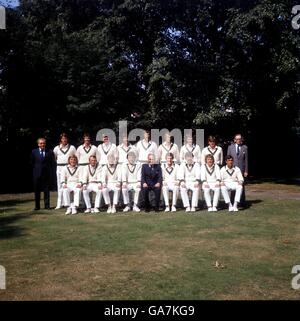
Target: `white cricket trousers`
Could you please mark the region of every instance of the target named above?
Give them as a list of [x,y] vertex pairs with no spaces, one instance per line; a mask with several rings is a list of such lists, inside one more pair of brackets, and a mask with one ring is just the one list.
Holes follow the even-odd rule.
[[131,190],[134,194],[134,205],[137,205],[139,197],[139,194],[141,190],[140,183],[128,183],[126,187],[127,188],[124,188],[122,187],[123,200],[125,205],[129,204],[129,193]]
[[87,209],[89,209],[91,208],[91,204],[90,193],[94,192],[96,194],[94,208],[99,208],[102,194],[102,190],[99,190],[98,185],[98,183],[89,183],[86,188],[87,189],[83,189],[83,196],[85,204]]
[[181,198],[182,198],[184,208],[185,207],[190,207],[190,204],[188,195],[188,191],[191,190],[192,192],[192,207],[196,207],[198,206],[198,202],[199,186],[197,187],[193,186],[197,183],[195,182],[186,182],[185,185],[187,187],[180,187]]
[[73,200],[72,205],[76,207],[78,207],[81,194],[81,188],[77,188],[77,183],[75,184],[67,184],[67,188],[63,188],[63,196],[64,202],[67,206],[71,206],[71,193],[73,193]]
[[169,192],[172,191],[172,206],[176,206],[178,196],[179,186],[177,186],[173,183],[172,182],[168,182],[167,185],[163,185],[162,187],[162,191],[164,199],[165,206],[169,206]]
[[56,174],[57,176],[57,207],[65,206],[68,204],[65,204],[63,197],[63,189],[61,183],[61,174],[64,167],[65,166],[57,166]]
[[[210,206],[217,207],[220,194],[220,187],[216,187],[214,186],[218,183],[216,182],[212,183],[203,183],[202,188],[204,192],[204,196],[207,207],[212,207]],[[211,191],[213,191],[213,205],[212,202],[211,195]],[[203,186],[205,185],[208,185],[208,187]]]
[[113,205],[117,205],[118,204],[120,189],[120,187],[116,187],[116,183],[108,183],[106,187],[107,188],[103,188],[103,197],[106,205],[107,205],[111,204],[109,192],[113,191]]
[[236,190],[234,202],[239,204],[243,188],[243,186],[239,184],[237,183],[239,182],[224,182],[225,186],[221,186],[221,188],[222,194],[226,204],[230,203],[229,191]]

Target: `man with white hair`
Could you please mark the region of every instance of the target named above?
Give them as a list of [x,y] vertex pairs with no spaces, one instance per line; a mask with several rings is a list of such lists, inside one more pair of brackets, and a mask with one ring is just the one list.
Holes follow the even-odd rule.
[[[83,196],[86,206],[85,213],[99,213],[100,203],[102,194],[101,173],[101,166],[98,165],[96,157],[92,155],[89,159],[90,163],[84,170],[82,176],[83,192]],[[91,204],[90,193],[94,193],[96,194],[95,199],[94,206],[93,210]]]
[[[119,195],[121,187],[122,178],[121,165],[117,165],[114,155],[111,154],[107,156],[108,163],[102,167],[102,178],[101,180],[103,188],[103,196],[105,203],[108,207],[107,213],[116,213],[116,206],[119,200]],[[111,192],[113,193],[113,203],[111,201],[109,193]]]
[[127,162],[122,165],[122,191],[124,204],[126,205],[123,211],[126,212],[130,211],[131,208],[130,203],[129,194],[131,191],[134,195],[133,204],[133,212],[140,212],[138,205],[139,196],[141,189],[141,165],[136,162],[136,154],[131,150],[127,155]]
[[199,145],[193,143],[193,139],[192,135],[187,135],[186,142],[186,144],[181,147],[180,152],[180,162],[185,162],[186,158],[186,154],[191,153],[193,156],[193,161],[196,163],[200,163],[201,161],[201,149]]
[[148,162],[148,156],[149,154],[153,154],[154,158],[157,159],[158,157],[158,151],[157,144],[153,141],[151,139],[151,132],[148,130],[144,130],[144,136],[143,140],[138,141],[136,145],[136,148],[138,156],[138,161],[142,164],[147,164]]
[[[238,204],[240,201],[243,185],[244,178],[239,168],[233,165],[233,158],[231,155],[227,155],[225,158],[226,165],[220,169],[221,181],[221,188],[222,194],[226,204],[228,204],[229,211],[238,211]],[[235,196],[233,206],[229,197],[229,191],[235,191]]]
[[174,156],[171,152],[166,155],[166,163],[161,165],[162,169],[163,183],[162,190],[164,199],[165,207],[165,212],[169,212],[170,211],[169,200],[169,192],[172,192],[172,212],[176,212],[176,206],[179,188],[178,171],[179,173],[179,165],[174,163]]
[[155,212],[159,212],[159,207],[160,197],[162,185],[162,172],[161,168],[159,164],[155,163],[155,156],[151,152],[148,156],[148,163],[142,165],[141,175],[141,179],[142,191],[145,203],[145,211],[148,212],[150,211],[150,206],[149,195],[150,191],[153,191],[155,196]]
[[167,154],[173,153],[173,162],[178,164],[179,162],[180,164],[179,151],[178,146],[173,141],[172,143],[173,137],[169,134],[171,133],[166,133],[165,136],[165,141],[159,146],[158,151],[158,159],[161,164],[165,164],[167,162],[166,159]]
[[[194,161],[194,156],[191,152],[185,153],[185,161],[181,163],[179,171],[179,176],[181,197],[183,202],[183,206],[186,208],[186,212],[195,212],[198,205],[198,201],[200,184],[200,164]],[[192,199],[191,206],[189,200],[188,191],[192,191]]]
[[103,134],[103,143],[98,145],[98,152],[100,156],[99,164],[102,166],[108,164],[108,157],[109,155],[113,155],[116,161],[118,157],[118,155],[117,148],[115,144],[110,142],[109,139],[108,135]]

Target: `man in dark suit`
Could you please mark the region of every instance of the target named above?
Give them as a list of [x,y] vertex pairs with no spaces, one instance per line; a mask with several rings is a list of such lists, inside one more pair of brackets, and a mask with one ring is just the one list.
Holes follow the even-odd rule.
[[[233,157],[233,165],[239,167],[241,171],[244,178],[244,183],[245,185],[245,180],[248,176],[248,148],[247,146],[243,144],[243,139],[241,135],[237,134],[234,138],[234,143],[229,146],[228,145],[227,155],[229,155]],[[245,186],[243,186],[243,190],[242,192],[240,205],[245,206]]]
[[40,210],[40,194],[43,190],[44,196],[44,203],[45,209],[50,209],[50,189],[53,184],[54,175],[55,169],[55,160],[54,155],[52,150],[46,149],[46,141],[44,138],[40,138],[37,140],[38,148],[32,150],[31,158],[31,162],[33,169],[33,182],[35,198],[35,210]]
[[150,209],[149,192],[153,190],[155,197],[155,211],[158,212],[159,208],[160,197],[162,185],[162,172],[160,164],[155,164],[155,159],[154,154],[149,153],[148,158],[148,164],[142,164],[141,178],[142,192],[144,198],[145,204],[145,211],[149,213]]

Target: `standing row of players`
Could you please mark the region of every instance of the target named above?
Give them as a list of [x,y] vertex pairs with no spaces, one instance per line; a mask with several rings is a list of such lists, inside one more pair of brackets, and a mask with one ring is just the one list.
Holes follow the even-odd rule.
[[[199,145],[194,145],[192,137],[188,135],[186,143],[179,152],[177,145],[171,142],[171,136],[167,134],[163,143],[158,147],[150,138],[150,133],[145,131],[143,140],[139,141],[135,146],[128,144],[128,139],[124,137],[122,144],[117,147],[109,141],[108,135],[103,137],[103,143],[97,147],[91,144],[90,135],[84,135],[84,143],[76,150],[74,146],[69,145],[67,136],[63,133],[60,138],[60,144],[54,149],[57,165],[58,199],[56,208],[68,207],[66,214],[77,213],[81,192],[86,205],[86,212],[99,212],[100,203],[102,196],[110,214],[114,213],[119,200],[120,191],[122,192],[125,212],[131,209],[129,198],[130,191],[134,193],[132,210],[139,212],[138,200],[141,190],[145,201],[146,211],[149,207],[148,195],[150,190],[154,189],[156,209],[157,210],[162,190],[166,208],[165,211],[176,211],[176,203],[179,192],[187,212],[196,210],[201,183],[208,211],[216,211],[221,190],[230,211],[237,211],[237,205],[240,200],[244,178],[239,168],[233,165],[233,156],[225,156],[226,165],[220,170],[223,160],[222,148],[216,145],[216,139],[210,136],[208,140],[208,146],[201,151]],[[228,192],[236,189],[235,202],[231,204]],[[96,194],[94,207],[92,209],[90,195],[91,191]],[[171,208],[169,204],[169,191],[173,192]],[[191,204],[188,195],[189,190],[193,193]],[[113,199],[111,203],[109,192],[113,192]],[[71,203],[71,194],[73,194],[73,200]],[[210,198],[213,191],[213,200]]]

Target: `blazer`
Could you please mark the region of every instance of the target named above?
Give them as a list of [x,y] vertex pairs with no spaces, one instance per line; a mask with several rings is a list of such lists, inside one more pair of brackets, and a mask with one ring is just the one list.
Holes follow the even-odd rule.
[[36,181],[37,179],[41,179],[44,183],[49,183],[47,184],[53,183],[55,170],[55,159],[53,151],[49,149],[45,149],[45,156],[41,157],[39,148],[35,148],[37,149],[32,150],[31,157],[31,162],[33,174],[33,180]]
[[243,172],[248,172],[248,147],[245,145],[240,145],[240,152],[238,156],[236,150],[236,145],[234,144],[230,144],[232,145],[228,146],[227,155],[229,155],[233,157],[234,166],[235,166],[239,167],[242,173],[243,174],[245,173]]
[[161,166],[158,164],[151,165],[154,167],[150,167],[149,164],[144,164],[142,165],[141,176],[141,181],[142,187],[145,182],[149,187],[152,187],[159,182],[162,187],[162,173]]

